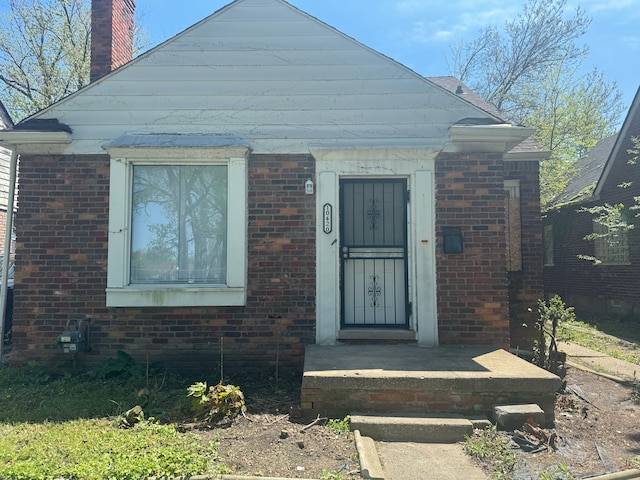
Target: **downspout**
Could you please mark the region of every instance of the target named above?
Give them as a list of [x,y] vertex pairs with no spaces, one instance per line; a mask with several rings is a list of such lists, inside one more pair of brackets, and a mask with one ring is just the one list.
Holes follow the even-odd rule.
[[[11,151],[9,189],[8,193],[7,210],[6,229],[4,247],[4,254],[2,264],[2,273],[0,277],[0,333],[4,331],[7,296],[8,273],[11,249],[13,225],[14,201],[16,186],[17,168],[18,154],[14,146]],[[0,338],[0,365],[4,360],[4,354],[3,350],[4,344],[4,338]]]

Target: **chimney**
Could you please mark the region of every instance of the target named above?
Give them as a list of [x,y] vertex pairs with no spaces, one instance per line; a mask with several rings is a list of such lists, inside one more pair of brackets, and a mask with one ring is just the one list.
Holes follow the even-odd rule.
[[135,0],[92,0],[92,12],[91,21],[92,25],[91,38],[91,56],[90,81],[94,82],[108,73],[131,60],[133,56],[133,43],[134,21]]

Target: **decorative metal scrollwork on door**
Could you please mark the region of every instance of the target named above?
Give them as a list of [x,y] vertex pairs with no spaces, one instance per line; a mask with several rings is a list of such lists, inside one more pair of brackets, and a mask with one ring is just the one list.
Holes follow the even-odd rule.
[[377,275],[370,276],[371,281],[368,290],[368,294],[371,298],[371,307],[378,307],[378,298],[382,295],[382,291],[381,287],[379,283],[379,276]]
[[367,211],[367,218],[369,219],[370,225],[371,230],[377,230],[380,217],[381,214],[378,205],[378,200],[375,198],[371,198],[369,201],[369,208]]

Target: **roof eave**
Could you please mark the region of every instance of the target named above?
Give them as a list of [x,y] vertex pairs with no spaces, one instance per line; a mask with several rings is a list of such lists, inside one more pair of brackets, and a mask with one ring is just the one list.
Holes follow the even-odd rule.
[[469,153],[473,152],[492,153],[507,153],[516,146],[529,137],[534,133],[534,129],[528,127],[516,126],[509,124],[498,124],[496,125],[452,125],[450,128],[450,137],[448,142],[444,146],[443,151],[450,153]]
[[48,131],[26,130],[6,130],[0,132],[0,145],[21,154],[38,153],[43,153],[43,148],[49,148],[51,153],[55,153],[65,146],[71,143],[71,133],[64,131]]

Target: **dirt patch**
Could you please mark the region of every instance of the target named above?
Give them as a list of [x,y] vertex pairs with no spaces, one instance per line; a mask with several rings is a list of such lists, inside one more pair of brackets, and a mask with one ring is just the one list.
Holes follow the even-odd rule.
[[[310,422],[298,419],[299,381],[290,380],[276,392],[272,387],[273,379],[260,380],[245,378],[236,382],[245,392],[248,409],[247,417],[238,419],[227,428],[197,430],[204,441],[219,440],[221,460],[235,475],[279,476],[293,478],[323,478],[323,472],[338,472],[347,480],[359,478],[359,464],[352,434],[340,435],[328,428],[324,420],[306,428]],[[567,388],[557,396],[554,428],[543,429],[550,438],[555,433],[555,447],[536,453],[518,452],[519,462],[512,478],[519,480],[540,478],[540,472],[569,472],[576,478],[639,467],[633,461],[640,453],[640,406],[636,396],[639,390],[575,368],[570,368],[565,378]],[[558,473],[557,478],[569,478]]]
[[[246,397],[247,413],[224,428],[196,428],[192,425],[185,427],[199,434],[205,442],[219,441],[218,451],[222,462],[230,469],[229,473],[236,475],[273,476],[290,478],[333,479],[342,478],[346,480],[359,479],[359,463],[352,432],[339,434],[327,426],[328,419],[306,421],[300,418],[299,402],[300,382],[298,378],[279,379],[277,386],[274,377],[241,376],[229,381],[241,387]],[[329,475],[338,471],[341,477]]]
[[640,405],[637,398],[638,390],[629,385],[622,385],[606,378],[574,368],[570,368],[565,378],[567,387],[557,396],[555,412],[556,421],[554,427],[543,431],[550,437],[555,433],[555,447],[536,453],[519,452],[519,463],[514,475],[515,479],[539,478],[539,473],[543,471],[550,473],[568,471],[575,477],[580,478],[638,467],[638,463],[634,463],[634,458],[640,455]]

